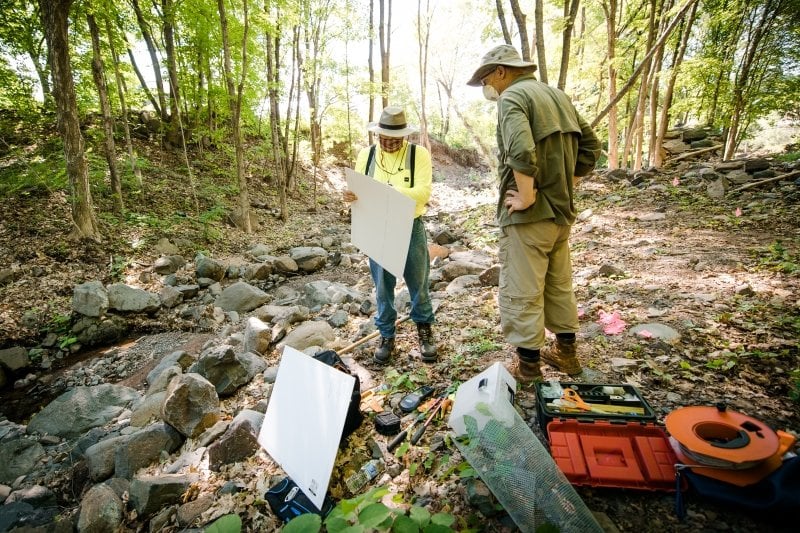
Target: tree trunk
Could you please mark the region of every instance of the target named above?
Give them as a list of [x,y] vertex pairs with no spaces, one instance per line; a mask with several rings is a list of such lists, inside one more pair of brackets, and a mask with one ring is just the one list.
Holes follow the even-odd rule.
[[591,127],[595,127],[605,116],[630,89],[638,79],[645,65],[651,58],[654,53],[661,47],[672,32],[677,24],[681,21],[686,13],[698,0],[687,0],[686,2],[649,52],[642,60],[629,79],[623,87],[591,123]]
[[167,110],[161,69],[156,47],[148,24],[139,5],[139,0],[131,0],[136,16],[138,24],[144,40],[145,40],[151,60],[157,89],[159,106],[157,106],[161,113],[161,118],[163,122],[167,122],[169,118],[167,114]]
[[221,32],[223,45],[223,62],[225,79],[231,116],[231,123],[232,133],[235,150],[237,179],[239,190],[239,197],[237,219],[240,228],[246,233],[252,233],[252,228],[250,218],[250,207],[248,187],[244,166],[244,151],[241,130],[240,117],[243,83],[246,78],[247,62],[248,6],[248,0],[243,0],[243,24],[241,76],[239,84],[237,88],[234,83],[227,17],[225,6],[225,0],[218,0],[217,4],[220,17]]
[[535,4],[536,42],[536,46],[538,61],[538,67],[539,79],[547,85],[548,81],[546,55],[544,36],[543,0],[536,0]]
[[571,0],[571,2],[565,2],[564,7],[564,12],[565,26],[562,35],[562,54],[559,74],[558,89],[565,90],[566,82],[569,65],[571,44],[572,35],[578,10],[580,0]]
[[180,109],[180,95],[176,57],[174,39],[174,20],[175,20],[173,0],[162,0],[163,34],[170,88],[169,99],[170,97],[170,116],[176,117]]
[[126,146],[131,167],[140,190],[143,186],[143,183],[141,171],[137,164],[135,151],[132,142],[130,133],[128,108],[125,96],[126,89],[124,80],[119,68],[120,63],[119,58],[114,42],[114,36],[113,27],[108,16],[105,20],[106,26],[106,32],[108,36],[110,50],[112,57],[119,101],[121,110]]
[[[158,102],[147,85],[147,83],[136,61],[133,51],[130,47],[127,47],[127,53],[133,68],[141,87],[150,103],[153,107],[156,113],[160,116],[162,116],[161,108]],[[120,26],[123,36],[125,30]]]
[[73,0],[39,0],[41,17],[49,50],[50,63],[59,129],[63,140],[67,174],[69,179],[71,196],[71,211],[73,227],[70,237],[99,240],[99,233],[95,217],[88,172],[88,166],[84,149],[84,141],[80,129],[75,91],[70,62],[68,35],[69,13]]
[[426,96],[429,40],[432,23],[432,13],[430,9],[430,0],[426,0],[426,7],[424,20],[421,11],[422,0],[418,0],[417,13],[417,22],[419,53],[420,85],[420,131],[419,136],[420,144],[430,151],[430,145],[427,120],[426,107]]
[[105,155],[109,170],[114,209],[117,214],[123,214],[124,208],[120,177],[116,163],[116,150],[115,146],[113,118],[109,101],[99,35],[98,27],[94,15],[89,13],[87,19],[92,45],[92,72],[99,99],[103,119]]
[[491,150],[485,143],[481,135],[477,133],[477,129],[472,124],[467,117],[461,112],[457,102],[453,101],[450,87],[449,87],[439,79],[439,84],[446,93],[453,106],[454,111],[472,137],[477,146],[480,153],[487,163],[491,165],[493,159]]
[[616,22],[617,0],[604,0],[603,5],[606,20],[607,34],[608,75],[609,79],[608,92],[609,101],[614,103],[608,107],[608,141],[607,164],[609,169],[615,169],[619,168],[619,136],[617,118],[617,92],[616,88],[617,72],[615,64],[616,60]]
[[531,57],[526,20],[526,15],[521,11],[518,0],[510,0],[511,7],[513,16],[514,16],[518,29],[520,40],[521,51],[522,59],[525,61],[530,61]]
[[[374,92],[375,82],[375,76],[373,56],[374,44],[374,0],[370,0],[369,25],[369,41],[368,60],[369,82],[369,101],[368,122],[374,121],[375,109],[375,96]],[[368,144],[374,144],[373,134],[372,132],[368,132]]]
[[[379,30],[381,57],[381,84],[382,102],[383,108],[387,107],[389,103],[390,69],[391,22],[392,14],[392,0],[379,0],[379,15],[380,19]],[[388,2],[387,6],[384,5]]]
[[666,87],[662,105],[652,162],[653,166],[657,167],[661,167],[663,163],[663,155],[662,147],[670,119],[670,110],[672,103],[674,89],[679,71],[680,66],[683,60],[695,18],[698,4],[695,4],[683,29],[679,49],[676,53],[672,63],[672,67],[669,80]]
[[505,43],[511,45],[512,43],[511,37],[505,18],[504,10],[503,5],[503,0],[496,0],[496,7],[498,18]]
[[[643,135],[645,123],[645,110],[652,76],[653,54],[650,54],[658,29],[656,19],[658,0],[650,0],[648,31],[646,46],[647,54],[650,58],[643,61],[644,65],[641,76],[640,87],[637,98],[635,109],[626,141],[626,145],[630,146],[630,150],[633,154],[633,161],[632,170],[637,171],[642,169],[643,157],[642,158]],[[660,53],[662,46],[656,54]]]
[[288,220],[287,193],[287,181],[286,158],[281,137],[280,124],[280,107],[278,91],[280,66],[279,61],[280,56],[279,52],[280,30],[276,28],[274,36],[268,34],[266,39],[267,79],[270,113],[270,129],[274,168],[275,182],[279,200],[280,218],[284,221]]

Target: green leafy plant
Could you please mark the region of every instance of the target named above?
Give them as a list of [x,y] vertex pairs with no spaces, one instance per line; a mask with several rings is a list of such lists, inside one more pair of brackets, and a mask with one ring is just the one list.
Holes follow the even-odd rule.
[[790,391],[789,395],[792,400],[796,402],[800,403],[800,367],[791,371],[790,375],[790,379],[792,383],[793,387]]
[[323,521],[318,515],[307,514],[294,518],[283,529],[283,533],[315,533],[324,530],[330,533],[364,533],[369,531],[407,533],[443,533],[455,531],[451,527],[456,521],[452,515],[445,513],[431,514],[426,508],[414,505],[407,510],[399,508],[391,508],[380,502],[389,492],[386,487],[376,487],[354,498],[340,501]]
[[63,350],[67,349],[70,346],[78,342],[78,341],[77,337],[73,336],[66,336],[60,341],[59,346],[60,349]]
[[771,270],[788,274],[794,274],[800,272],[800,257],[796,254],[792,254],[783,244],[781,240],[777,240],[765,249],[758,251],[758,265]]

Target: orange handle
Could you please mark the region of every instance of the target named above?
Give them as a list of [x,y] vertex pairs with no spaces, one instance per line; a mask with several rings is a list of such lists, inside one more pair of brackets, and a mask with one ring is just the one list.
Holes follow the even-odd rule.
[[570,388],[563,389],[563,391],[561,400],[572,403],[577,408],[582,410],[591,411],[592,409],[580,396],[575,390]]

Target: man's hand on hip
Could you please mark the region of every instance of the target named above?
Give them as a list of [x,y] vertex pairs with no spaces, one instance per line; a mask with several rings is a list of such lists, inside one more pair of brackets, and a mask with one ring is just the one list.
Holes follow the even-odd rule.
[[537,190],[532,188],[527,190],[527,194],[520,193],[519,191],[513,190],[509,190],[506,192],[504,205],[507,207],[509,214],[510,214],[516,211],[523,211],[535,203]]

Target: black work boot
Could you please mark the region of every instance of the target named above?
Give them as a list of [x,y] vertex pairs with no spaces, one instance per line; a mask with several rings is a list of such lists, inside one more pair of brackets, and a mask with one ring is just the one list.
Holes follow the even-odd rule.
[[374,361],[379,364],[386,364],[394,353],[395,347],[395,337],[388,338],[386,337],[381,337],[381,342],[374,354]]
[[418,323],[417,325],[421,357],[424,363],[432,363],[436,361],[438,356],[437,349],[432,331],[432,327],[430,323]]

